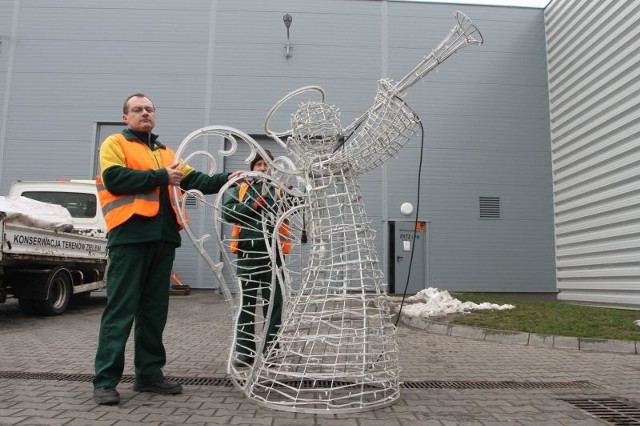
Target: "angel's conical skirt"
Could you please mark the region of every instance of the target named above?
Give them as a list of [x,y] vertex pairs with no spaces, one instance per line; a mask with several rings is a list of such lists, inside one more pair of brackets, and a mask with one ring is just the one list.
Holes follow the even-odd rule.
[[[309,177],[315,188],[307,192],[309,206],[307,224],[310,244],[307,265],[302,274],[299,289],[294,289],[283,310],[283,322],[276,338],[276,344],[268,352],[256,375],[256,380],[293,381],[323,381],[329,389],[327,398],[331,398],[331,387],[368,386],[376,389],[380,398],[390,398],[388,393],[397,394],[398,383],[398,352],[394,337],[395,332],[374,244],[373,233],[368,224],[360,191],[355,178],[345,173],[327,173]],[[281,391],[287,393],[286,385]],[[378,397],[371,393],[370,398]]]

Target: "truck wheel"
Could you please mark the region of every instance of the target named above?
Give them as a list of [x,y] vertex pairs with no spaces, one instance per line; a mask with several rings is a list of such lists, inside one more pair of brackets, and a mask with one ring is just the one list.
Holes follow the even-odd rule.
[[51,273],[47,282],[48,296],[46,300],[35,300],[35,309],[38,314],[48,316],[57,315],[63,313],[66,309],[69,303],[72,294],[71,281],[68,273],[65,269],[59,268]]

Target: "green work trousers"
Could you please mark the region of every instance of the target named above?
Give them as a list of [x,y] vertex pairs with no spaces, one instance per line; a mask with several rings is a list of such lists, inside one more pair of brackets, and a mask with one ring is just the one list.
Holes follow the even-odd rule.
[[168,312],[171,270],[175,255],[175,244],[159,241],[152,242],[118,245],[110,248],[107,276],[107,304],[102,315],[95,364],[94,387],[115,387],[122,377],[125,361],[125,347],[135,320],[134,339],[134,361],[136,381],[143,384],[149,384],[163,379],[162,367],[166,364],[166,354],[162,339]]
[[238,274],[241,284],[242,304],[237,323],[236,348],[236,353],[254,356],[256,352],[256,337],[255,333],[256,311],[258,307],[258,291],[266,304],[259,303],[263,306],[263,316],[267,317],[272,288],[275,288],[272,310],[270,320],[267,326],[266,335],[262,332],[266,339],[264,349],[265,353],[273,341],[281,323],[283,299],[280,285],[276,282],[272,282],[272,269],[268,259],[258,259],[246,254],[241,254],[238,260]]

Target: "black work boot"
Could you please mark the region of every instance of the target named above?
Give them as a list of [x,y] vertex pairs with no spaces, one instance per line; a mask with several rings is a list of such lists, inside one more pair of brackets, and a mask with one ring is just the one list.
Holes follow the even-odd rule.
[[133,386],[133,390],[139,392],[151,392],[161,394],[178,394],[182,392],[183,388],[181,384],[163,379],[163,380],[156,382],[148,384],[143,384],[136,381]]
[[97,404],[102,405],[115,405],[120,402],[120,398],[119,394],[114,387],[100,387],[94,389],[93,394],[94,400]]

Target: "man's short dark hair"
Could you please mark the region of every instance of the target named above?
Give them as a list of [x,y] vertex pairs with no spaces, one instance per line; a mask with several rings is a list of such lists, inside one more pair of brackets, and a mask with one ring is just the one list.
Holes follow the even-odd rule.
[[[258,161],[265,161],[259,153],[256,153],[256,155],[252,161],[250,163],[250,169],[252,172],[255,165]],[[266,149],[264,149],[264,150],[270,159],[272,160],[275,158],[274,157],[270,150]]]
[[145,94],[141,93],[134,93],[126,98],[123,105],[123,114],[127,114],[128,112],[128,102],[131,98],[138,97],[144,97],[148,98]]

